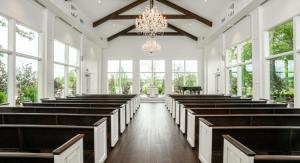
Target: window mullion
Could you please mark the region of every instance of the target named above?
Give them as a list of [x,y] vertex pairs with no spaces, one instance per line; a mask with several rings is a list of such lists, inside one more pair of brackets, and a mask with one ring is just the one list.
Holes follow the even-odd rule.
[[16,84],[16,52],[15,54],[16,48],[16,21],[12,19],[9,19],[8,30],[8,47],[10,52],[11,50],[11,55],[8,55],[8,94],[8,102],[9,102],[11,106],[15,106],[15,102]]
[[69,61],[69,47],[67,44],[65,47],[65,61],[64,70],[65,68],[64,73],[65,77],[64,81],[65,83],[65,87],[64,92],[65,96],[68,96],[68,88],[69,90],[68,85],[68,77],[69,65],[68,67]]

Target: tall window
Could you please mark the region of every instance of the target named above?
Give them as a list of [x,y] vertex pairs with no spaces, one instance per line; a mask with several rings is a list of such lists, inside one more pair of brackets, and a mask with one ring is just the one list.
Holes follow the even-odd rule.
[[38,64],[41,59],[39,56],[39,33],[31,29],[21,25],[17,24],[16,27],[16,100],[16,104],[18,105],[25,101],[37,102],[38,98]]
[[131,94],[132,92],[133,72],[133,64],[132,60],[109,60],[108,63],[108,93],[111,94]]
[[79,50],[77,49],[55,40],[54,43],[54,93],[55,97],[64,97],[65,95],[72,96],[76,94],[79,86],[78,79],[79,81],[78,75],[79,77],[80,69],[80,57]]
[[183,86],[197,86],[198,82],[198,64],[197,60],[173,60],[172,63],[172,76],[173,92],[175,93],[179,93],[179,88]]
[[165,61],[163,60],[141,60],[140,63],[140,91],[141,95],[148,95],[149,93],[149,86],[153,86],[156,87],[159,95],[164,95],[165,93],[165,79],[164,81],[165,75]]
[[8,20],[5,18],[1,16],[0,17],[0,57],[0,103],[6,103],[8,98],[8,55],[6,52],[8,49]]
[[293,39],[293,21],[289,21],[270,30],[268,35],[269,43],[269,55],[267,59],[270,64],[270,91],[271,99],[275,100],[279,102],[284,102],[288,101],[293,102],[294,100],[294,56],[293,48],[294,50]]
[[252,96],[253,82],[253,77],[252,72],[253,74],[252,61],[252,45],[251,41],[248,40],[233,47],[227,50],[227,65],[229,76],[229,81],[230,87],[229,92],[231,95],[235,95]]

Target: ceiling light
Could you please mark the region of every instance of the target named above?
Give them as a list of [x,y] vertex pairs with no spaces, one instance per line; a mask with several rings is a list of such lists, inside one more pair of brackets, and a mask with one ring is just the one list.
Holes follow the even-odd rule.
[[160,51],[161,49],[161,45],[158,44],[154,38],[150,38],[150,40],[149,38],[143,46],[142,45],[142,50],[147,53],[150,54],[156,53]]

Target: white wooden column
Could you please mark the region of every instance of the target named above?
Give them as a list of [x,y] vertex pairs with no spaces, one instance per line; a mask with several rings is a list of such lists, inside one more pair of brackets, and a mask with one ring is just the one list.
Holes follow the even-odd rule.
[[295,107],[298,108],[300,107],[300,16],[296,16],[294,19],[294,48],[296,51],[294,59],[295,63],[294,64],[294,73],[295,87],[294,91]]
[[8,43],[9,47],[8,48],[11,52],[8,56],[8,101],[10,104],[10,106],[15,106],[16,86],[16,64],[15,60],[16,56],[16,43],[15,39],[16,33],[16,24],[15,20],[11,19],[9,19],[8,32]]

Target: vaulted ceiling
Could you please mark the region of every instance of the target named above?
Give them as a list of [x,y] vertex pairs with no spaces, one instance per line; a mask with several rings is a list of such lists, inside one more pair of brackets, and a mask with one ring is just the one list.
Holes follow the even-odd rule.
[[[214,23],[217,19],[220,14],[220,11],[224,11],[228,5],[232,0],[207,0],[207,3],[203,0],[167,0],[167,1],[187,10],[197,15]],[[95,22],[116,11],[138,0],[100,0],[101,2],[100,4],[98,0],[82,0],[72,0],[93,22]],[[172,25],[183,31],[192,36],[201,37],[206,37],[209,32],[210,32],[211,28],[206,22],[206,24],[196,19],[169,19],[168,22]],[[95,25],[96,31],[103,37],[108,38],[130,27],[135,23],[135,19],[123,19],[121,20],[108,20]],[[155,4],[164,15],[182,15],[183,13],[168,6],[168,5],[155,1]],[[149,1],[146,1],[127,11],[120,15],[137,15],[142,13],[147,5],[149,5]],[[170,33],[174,32],[174,28],[166,31]]]

